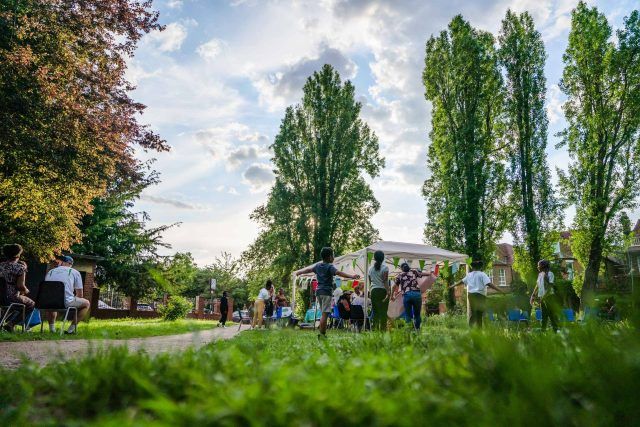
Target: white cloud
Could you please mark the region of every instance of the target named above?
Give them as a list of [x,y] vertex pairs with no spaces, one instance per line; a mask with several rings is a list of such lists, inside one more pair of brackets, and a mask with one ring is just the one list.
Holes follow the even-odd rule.
[[275,178],[272,168],[270,165],[262,163],[254,163],[245,170],[242,175],[244,184],[250,187],[250,191],[253,193],[263,192],[269,189]]
[[220,39],[214,38],[205,43],[201,44],[196,50],[199,56],[207,61],[213,60],[215,58],[220,54],[226,45],[224,41]]
[[302,88],[307,80],[315,71],[319,71],[326,64],[332,65],[338,72],[343,80],[354,78],[357,72],[357,65],[340,50],[322,44],[318,55],[310,58],[306,57],[259,77],[254,80],[254,85],[260,93],[260,100],[271,112],[290,104],[298,102],[302,93]]
[[[213,127],[196,131],[193,135],[195,141],[199,144],[203,146],[215,161],[224,161],[231,170],[244,162],[253,161],[271,156],[267,146],[268,140],[266,136],[254,131],[244,124],[233,122],[221,126]],[[255,144],[242,145],[246,142],[259,142],[263,145]]]
[[183,5],[183,1],[181,0],[168,0],[167,3],[167,7],[169,7],[171,9],[178,9],[182,8]]
[[563,119],[564,115],[562,109],[564,102],[564,96],[561,91],[558,85],[550,85],[547,92],[546,109],[550,124],[555,124],[559,122]]
[[175,22],[167,25],[163,31],[154,31],[146,36],[146,40],[157,48],[161,52],[171,52],[179,50],[187,36],[187,30],[182,24]]

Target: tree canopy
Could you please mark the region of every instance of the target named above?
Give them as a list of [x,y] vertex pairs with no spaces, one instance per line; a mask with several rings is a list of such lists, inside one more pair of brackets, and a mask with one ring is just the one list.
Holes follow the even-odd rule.
[[583,292],[595,289],[603,255],[609,244],[609,230],[615,218],[622,210],[636,206],[636,198],[640,192],[640,12],[634,11],[624,19],[624,26],[616,32],[616,41],[612,40],[612,30],[604,14],[581,1],[573,12],[568,45],[563,58],[565,65],[560,87],[567,97],[567,102],[563,106],[568,126],[562,133],[562,145],[566,145],[571,159],[567,173],[559,172],[564,195],[576,208],[572,237],[575,252],[585,267]]
[[302,104],[287,108],[278,133],[272,145],[276,178],[266,204],[255,210],[252,217],[262,228],[260,235],[243,256],[248,263],[258,269],[271,266],[278,278],[285,279],[293,269],[318,260],[321,247],[331,245],[337,253],[368,244],[379,237],[369,220],[380,207],[363,175],[376,177],[385,162],[378,154],[378,138],[359,117],[361,106],[354,98],[355,87],[348,81],[342,82],[338,73],[330,65],[326,65],[309,77],[304,86]]
[[0,2],[0,235],[4,241],[21,242],[31,254],[44,260],[78,242],[81,236],[79,225],[85,215],[93,211],[92,200],[104,194],[110,181],[119,173],[134,173],[136,165],[132,150],[135,145],[148,149],[164,150],[168,148],[164,141],[137,120],[145,107],[131,99],[127,93],[134,88],[125,80],[126,58],[133,54],[137,42],[144,33],[160,29],[157,12],[150,11],[151,1],[110,0],[98,1],[74,0],[65,1],[24,0],[17,2]]
[[558,207],[550,180],[549,168],[546,160],[547,132],[548,121],[545,107],[546,81],[544,70],[546,54],[541,35],[535,28],[531,15],[527,12],[518,15],[508,10],[504,19],[499,37],[499,61],[505,72],[505,105],[507,153],[510,166],[508,172],[510,191],[510,202],[515,217],[511,229],[514,241],[518,270],[531,284],[537,272],[536,263],[550,252],[550,246],[545,236],[558,226]]
[[427,222],[424,235],[428,242],[454,250],[463,251],[472,257],[489,261],[494,259],[495,242],[507,228],[510,212],[506,205],[507,185],[502,145],[504,132],[503,107],[504,88],[498,65],[498,58],[494,45],[494,37],[489,33],[475,29],[460,16],[456,16],[449,25],[448,30],[430,38],[427,43],[423,80],[426,91],[426,99],[433,103],[430,135],[431,143],[428,153],[428,167],[430,174],[423,187],[423,193],[427,201]]

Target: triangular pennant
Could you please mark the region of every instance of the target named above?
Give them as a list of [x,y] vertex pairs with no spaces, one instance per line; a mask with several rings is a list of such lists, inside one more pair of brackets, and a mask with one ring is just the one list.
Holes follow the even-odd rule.
[[469,265],[471,265],[472,261],[472,258],[470,257],[469,256],[466,260],[466,264]]
[[373,258],[373,255],[375,255],[371,252],[367,252],[367,264],[368,266],[371,262]]
[[436,264],[434,274],[437,277],[439,274],[439,264]]
[[459,262],[454,262],[452,266],[452,273],[454,274],[458,272],[459,268]]
[[353,259],[352,264],[353,269],[355,269],[357,261],[357,259]]
[[398,257],[393,257],[393,261],[394,269],[397,269],[399,264],[400,258]]
[[419,260],[420,271],[421,270],[423,270],[425,265],[425,260]]

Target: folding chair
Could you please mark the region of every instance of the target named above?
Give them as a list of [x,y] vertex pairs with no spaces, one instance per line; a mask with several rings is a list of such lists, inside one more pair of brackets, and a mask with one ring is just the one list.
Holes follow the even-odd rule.
[[20,314],[20,308],[22,312],[22,321],[21,325],[23,334],[26,330],[25,325],[29,325],[26,321],[26,305],[21,303],[9,302],[6,296],[6,288],[7,284],[4,278],[0,278],[0,315],[4,310],[4,314],[0,321],[0,331],[3,331],[4,324],[9,320],[9,316],[13,310],[16,314]]
[[575,322],[576,318],[575,313],[572,308],[565,308],[561,310],[563,311],[562,312],[566,321],[569,322]]
[[541,322],[542,320],[542,310],[540,308],[536,308],[535,311],[535,317],[538,322]]
[[[73,310],[75,323],[77,329],[78,321],[78,308],[74,307],[65,307],[65,286],[63,282],[55,281],[44,281],[40,283],[38,294],[35,301],[35,307],[40,310],[41,316],[45,312],[64,312],[62,327],[60,331],[61,336],[65,330],[65,323],[68,318],[70,312]],[[44,322],[41,322],[41,333],[43,332]]]
[[527,323],[528,323],[528,316],[519,309],[512,309],[507,311],[507,320],[510,322],[515,322],[517,325],[518,330],[522,322]]

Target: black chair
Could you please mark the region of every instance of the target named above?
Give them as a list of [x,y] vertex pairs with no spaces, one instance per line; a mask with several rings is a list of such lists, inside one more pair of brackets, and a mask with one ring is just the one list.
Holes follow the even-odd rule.
[[0,316],[4,310],[4,314],[0,321],[0,331],[3,330],[5,323],[9,320],[9,316],[13,310],[16,315],[19,315],[21,308],[22,314],[22,322],[20,325],[22,328],[22,332],[27,331],[25,326],[29,322],[25,322],[26,318],[26,305],[21,303],[14,302],[10,302],[7,298],[6,288],[7,286],[6,282],[4,278],[0,277]]
[[351,305],[350,317],[351,323],[354,325],[357,332],[361,331],[364,325],[365,321],[365,316],[363,307],[359,305]]
[[[76,327],[77,329],[78,321],[78,307],[65,307],[65,286],[63,282],[55,281],[44,281],[40,283],[38,294],[35,301],[35,308],[39,309],[43,321],[41,323],[41,333],[43,332],[44,324],[44,312],[64,312],[63,323],[60,332],[61,336],[65,330],[65,323],[68,318],[70,312],[74,310],[74,316]],[[31,319],[30,317],[29,322],[30,324]]]

